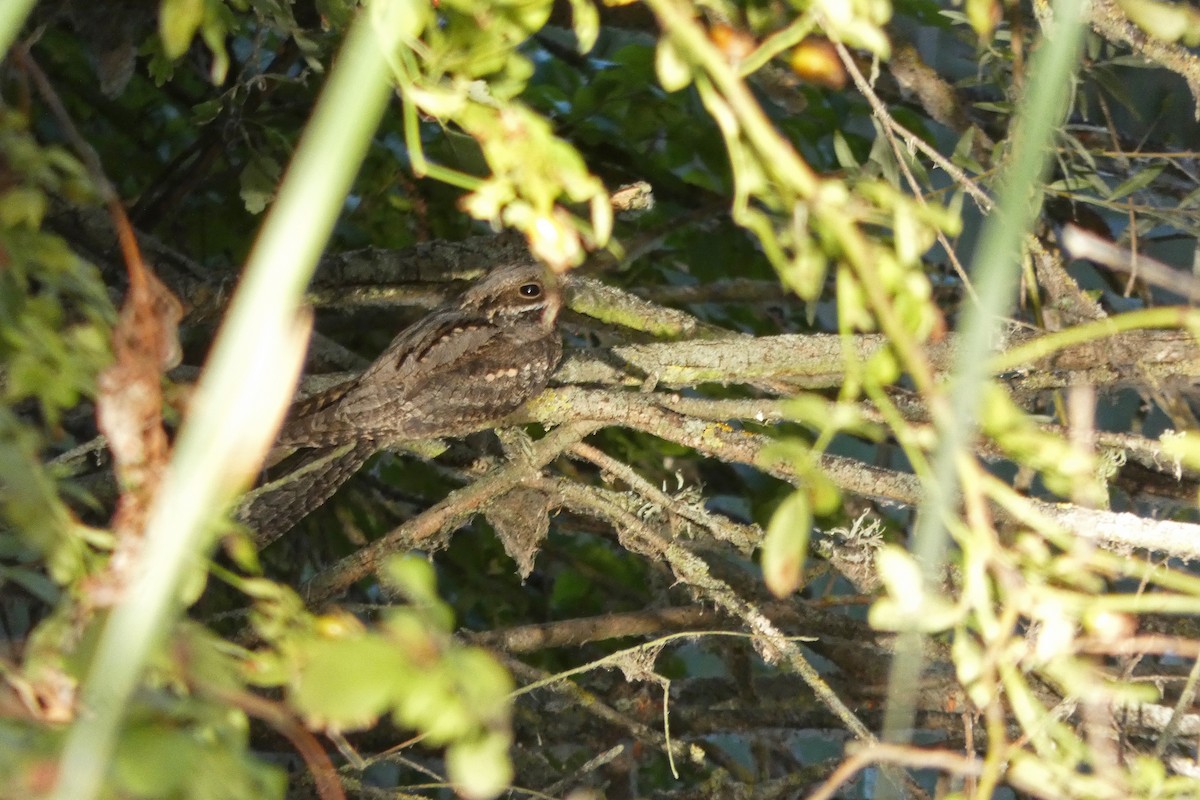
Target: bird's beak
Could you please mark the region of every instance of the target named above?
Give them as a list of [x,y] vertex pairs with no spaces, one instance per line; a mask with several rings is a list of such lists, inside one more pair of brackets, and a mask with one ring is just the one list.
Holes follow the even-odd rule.
[[545,308],[542,319],[542,323],[545,329],[550,330],[556,323],[557,318],[565,303],[565,288],[562,280],[559,276],[548,272],[546,282],[547,294]]

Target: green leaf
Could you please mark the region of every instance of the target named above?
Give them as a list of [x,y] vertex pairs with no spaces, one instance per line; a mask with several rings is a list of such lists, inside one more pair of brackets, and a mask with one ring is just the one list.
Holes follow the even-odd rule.
[[589,0],[571,0],[573,20],[573,29],[577,40],[579,53],[585,53],[590,52],[594,46],[599,33],[599,14],[594,4]]
[[1155,0],[1118,0],[1118,3],[1132,21],[1152,36],[1168,42],[1182,42],[1189,47],[1200,45],[1200,11],[1186,3],[1166,3]]
[[845,138],[840,130],[835,130],[833,134],[833,141],[835,156],[840,167],[849,170],[856,170],[860,166],[848,142]]
[[994,30],[1002,18],[1002,10],[997,0],[966,0],[966,7],[967,17],[976,34],[982,42],[986,43],[991,41]]
[[273,198],[282,172],[280,164],[274,159],[268,156],[255,155],[247,164],[239,176],[240,188],[240,196],[247,211],[252,214],[259,215]]
[[0,195],[0,228],[10,228],[23,225],[33,229],[39,228],[47,210],[47,198],[43,192],[33,187],[26,186],[13,188]]
[[1184,432],[1169,430],[1162,434],[1159,441],[1164,455],[1174,460],[1178,471],[1180,466],[1186,466],[1190,469],[1200,469],[1200,434],[1190,431]]
[[762,545],[762,568],[767,588],[777,597],[781,598],[789,595],[801,585],[803,578],[803,568],[813,521],[810,499],[806,491],[798,490],[785,499],[773,516]]
[[425,559],[415,555],[393,557],[385,564],[383,577],[394,587],[404,593],[412,601],[429,601],[437,599],[436,574],[431,564]]
[[498,795],[509,786],[513,778],[513,769],[508,753],[510,741],[507,735],[491,734],[474,740],[457,743],[447,749],[446,761],[449,777],[456,789],[462,796],[476,800],[487,800]]
[[511,675],[489,652],[478,648],[461,648],[450,652],[447,656],[447,666],[452,670],[462,687],[461,696],[478,722],[484,724],[507,723],[511,707],[509,696],[515,688]]
[[165,55],[172,60],[179,58],[187,51],[196,33],[204,19],[206,7],[206,0],[164,0],[160,6],[159,25],[159,32]]
[[656,51],[655,68],[660,84],[669,92],[675,92],[685,87],[691,83],[693,75],[691,66],[681,55],[669,38],[664,37],[659,42]]
[[857,437],[876,442],[882,441],[887,436],[887,428],[866,418],[862,409],[858,404],[846,402],[833,402],[817,394],[803,393],[784,401],[784,412],[788,418],[809,426],[816,430],[831,430],[850,433]]
[[351,729],[366,727],[391,708],[394,696],[405,691],[412,671],[409,659],[392,643],[377,636],[365,635],[359,637],[340,639],[313,639],[305,643],[298,654],[300,668],[290,692],[291,699],[298,711],[314,725]]
[[1138,171],[1128,179],[1117,186],[1108,197],[1109,201],[1114,201],[1145,188],[1158,178],[1165,168],[1166,163],[1158,163]]
[[806,240],[797,244],[795,251],[781,269],[780,275],[784,282],[801,298],[807,300],[816,300],[824,287],[828,261],[824,253],[819,250],[814,241]]
[[148,797],[163,797],[172,796],[185,787],[194,771],[197,760],[196,742],[184,732],[157,725],[141,725],[126,731],[121,740],[114,766],[118,781],[133,794]]
[[167,719],[136,723],[126,730],[118,746],[113,768],[119,790],[104,795],[137,798],[171,798],[175,800],[210,800],[253,797],[259,800],[282,798],[286,787],[285,773],[277,767],[264,763],[248,754],[241,724],[228,722],[232,716],[227,710],[212,706],[183,705],[174,707],[177,715]]
[[806,477],[809,483],[808,492],[813,509],[816,514],[827,516],[835,513],[842,508],[842,498],[841,493],[836,484],[823,472],[815,467]]
[[914,557],[901,547],[888,544],[879,549],[876,558],[878,573],[888,593],[871,606],[868,619],[872,626],[882,630],[896,631],[915,630],[926,632],[936,632],[953,627],[961,618],[961,613],[950,600],[928,590],[920,567]]
[[901,374],[901,366],[894,351],[890,347],[881,349],[870,356],[865,366],[865,373],[868,379],[876,385],[887,386],[898,380]]
[[410,677],[396,706],[395,718],[403,725],[416,728],[424,732],[430,745],[438,745],[453,742],[474,732],[477,728],[475,719],[441,666],[436,669],[426,669]]
[[225,44],[227,36],[236,23],[231,11],[221,0],[207,0],[204,17],[200,29],[200,35],[212,56],[212,63],[210,67],[210,79],[215,86],[223,83],[228,71],[230,60]]

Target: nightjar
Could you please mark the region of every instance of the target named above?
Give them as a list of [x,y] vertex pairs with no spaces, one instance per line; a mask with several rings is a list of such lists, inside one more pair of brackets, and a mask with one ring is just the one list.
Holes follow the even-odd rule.
[[[297,468],[272,491],[258,493],[239,515],[258,529],[260,545],[270,542],[324,502],[376,451],[399,441],[461,436],[483,429],[511,413],[544,388],[561,357],[562,345],[556,323],[563,297],[558,283],[538,264],[522,264],[498,268],[469,288],[461,297],[438,308],[397,335],[383,353],[361,376],[296,404],[285,421],[272,460],[292,450],[308,447]],[[330,450],[346,450],[330,458]]]

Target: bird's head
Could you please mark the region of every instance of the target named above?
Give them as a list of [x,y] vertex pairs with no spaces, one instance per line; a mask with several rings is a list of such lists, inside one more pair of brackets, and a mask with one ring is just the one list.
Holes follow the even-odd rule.
[[463,295],[460,304],[462,308],[475,310],[485,315],[490,321],[510,324],[536,320],[547,331],[554,327],[563,302],[562,290],[559,280],[541,265],[535,263],[503,266],[494,270],[476,283]]

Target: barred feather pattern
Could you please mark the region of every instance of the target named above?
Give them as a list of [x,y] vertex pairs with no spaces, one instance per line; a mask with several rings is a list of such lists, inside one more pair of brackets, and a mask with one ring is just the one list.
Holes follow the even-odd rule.
[[467,290],[459,299],[436,309],[401,332],[361,376],[296,404],[285,422],[270,461],[277,461],[288,452],[303,448],[316,451],[302,458],[300,470],[319,461],[321,452],[353,442],[354,446],[343,456],[299,474],[278,491],[258,496],[241,516],[260,532],[260,544],[278,536],[327,500],[376,451],[394,443],[440,437],[457,437],[480,430],[512,413],[544,388],[562,356],[562,345],[556,322],[563,298],[558,283],[537,264],[521,264],[496,269]]
[[364,441],[338,447],[306,449],[287,465],[291,468],[284,477],[263,487],[264,491],[243,508],[239,517],[256,531],[256,543],[263,548],[288,531],[331,498],[342,485],[353,476],[376,451],[377,447],[374,442]]

